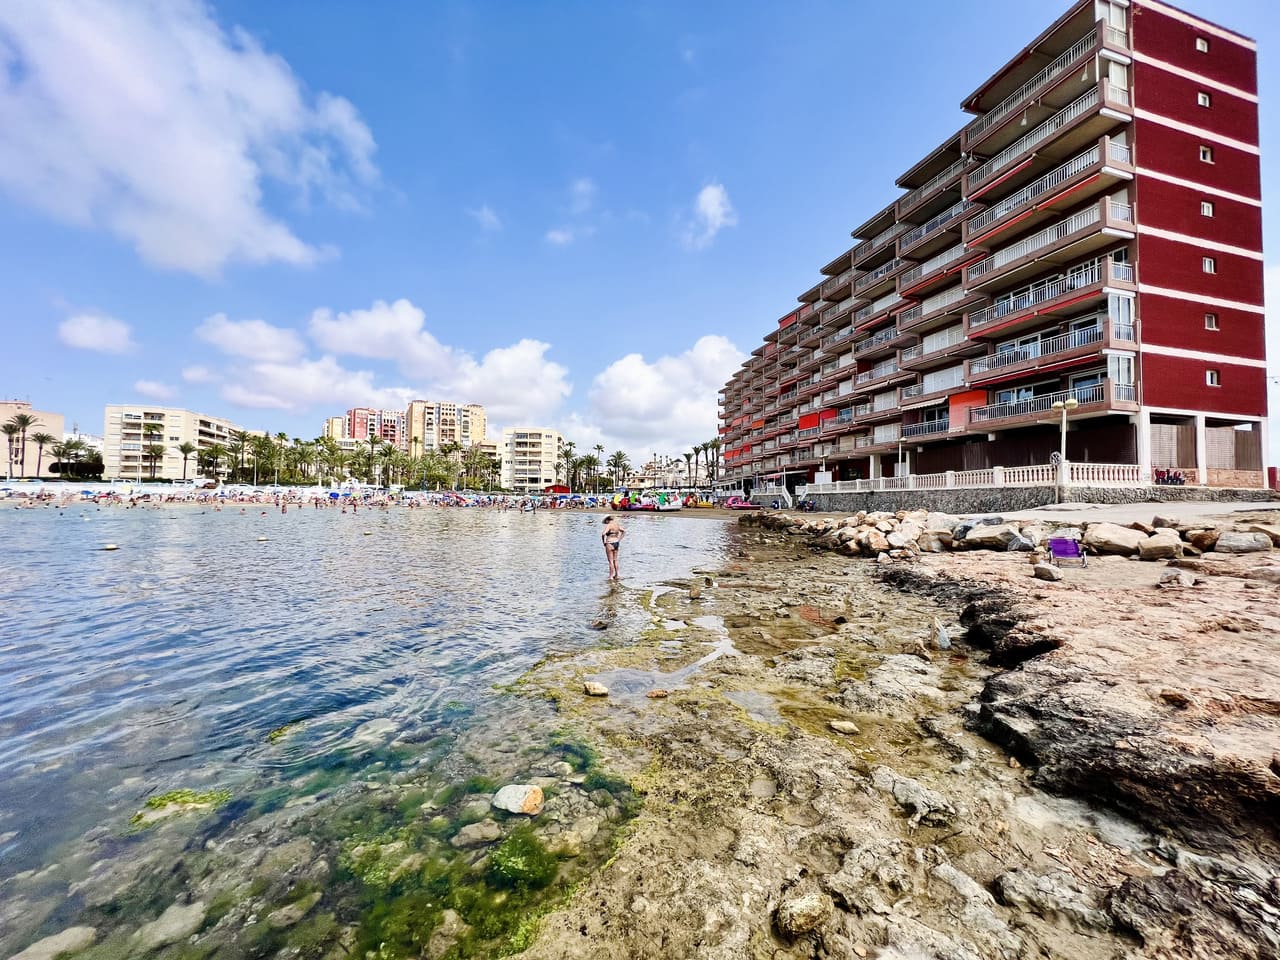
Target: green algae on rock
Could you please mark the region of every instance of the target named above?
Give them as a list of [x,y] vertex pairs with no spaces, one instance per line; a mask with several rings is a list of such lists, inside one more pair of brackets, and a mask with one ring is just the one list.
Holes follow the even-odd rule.
[[148,798],[145,804],[145,809],[136,813],[129,822],[135,826],[146,826],[177,814],[189,812],[209,812],[231,801],[231,791],[219,790],[200,792],[189,789],[179,789]]

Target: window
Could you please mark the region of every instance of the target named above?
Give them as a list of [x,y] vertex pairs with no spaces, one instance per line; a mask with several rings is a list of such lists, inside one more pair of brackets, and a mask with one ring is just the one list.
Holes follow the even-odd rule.
[[1199,106],[1207,108],[1211,106],[1211,97],[1209,93],[1201,90],[1197,95],[1197,102]]
[[1201,201],[1200,206],[1200,212],[1203,217],[1213,217],[1215,209],[1213,201]]
[[1195,47],[1198,52],[1205,53],[1209,53],[1209,40],[1204,37],[1197,37],[1195,41]]
[[1202,257],[1202,270],[1207,274],[1216,274],[1216,259],[1212,257]]
[[1215,369],[1208,369],[1206,372],[1206,384],[1209,386],[1217,387],[1221,385],[1219,371]]
[[1206,330],[1216,331],[1219,330],[1219,319],[1217,313],[1206,313],[1204,316],[1204,324]]
[[1211,147],[1206,145],[1201,145],[1199,148],[1199,157],[1202,162],[1213,163],[1213,151]]

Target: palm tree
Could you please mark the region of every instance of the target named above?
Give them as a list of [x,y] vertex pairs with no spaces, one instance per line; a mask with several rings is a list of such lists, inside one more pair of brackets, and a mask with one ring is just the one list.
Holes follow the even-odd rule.
[[35,475],[38,480],[40,475],[44,449],[46,445],[50,445],[56,442],[56,437],[46,432],[36,432],[31,434],[30,440],[37,444],[38,451]]
[[693,451],[684,453],[683,457],[686,463],[686,483],[693,486],[693,469],[691,465],[697,454],[696,445]]
[[620,485],[621,481],[630,470],[630,463],[626,453],[618,449],[608,458],[607,465],[612,475],[615,487]]
[[708,476],[709,481],[718,478],[719,472],[719,452],[721,445],[721,441],[718,436],[707,442],[711,458],[709,465]]
[[288,439],[287,435],[283,432],[278,432],[276,436],[276,441],[278,445],[276,449],[277,458],[275,465],[275,486],[279,487],[279,475],[281,462],[284,456],[285,443]]
[[7,453],[8,457],[7,479],[12,479],[13,463],[15,456],[15,447],[17,442],[17,438],[21,432],[20,427],[15,423],[11,421],[0,426],[0,431],[3,431],[6,438]]
[[587,478],[594,480],[593,487],[594,491],[598,493],[598,480],[601,463],[597,456],[589,454],[579,459],[579,464],[581,469]]
[[20,476],[25,476],[25,455],[28,429],[38,425],[38,419],[32,414],[20,413],[14,415],[9,422],[19,428],[21,437],[18,448],[20,464]]
[[215,442],[205,449],[203,454],[212,471],[215,478],[218,476],[218,467],[221,462],[227,458],[228,450],[224,445]]
[[229,452],[236,459],[237,467],[233,475],[236,479],[243,480],[245,471],[245,456],[251,441],[250,433],[244,430],[238,430],[231,433],[231,441],[228,445]]
[[189,441],[185,441],[176,447],[177,451],[183,455],[183,475],[182,479],[185,484],[187,478],[187,470],[189,457],[198,451],[198,447],[193,443]]
[[161,444],[153,443],[145,446],[143,452],[146,457],[150,458],[151,462],[151,479],[155,481],[158,460],[164,456],[166,452],[166,447]]

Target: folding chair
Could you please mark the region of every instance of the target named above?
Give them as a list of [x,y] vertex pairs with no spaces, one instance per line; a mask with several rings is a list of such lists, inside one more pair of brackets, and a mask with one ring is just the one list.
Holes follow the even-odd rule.
[[1067,537],[1050,537],[1048,541],[1051,562],[1056,566],[1061,566],[1064,560],[1079,561],[1081,567],[1087,567],[1087,557],[1083,546],[1079,540]]

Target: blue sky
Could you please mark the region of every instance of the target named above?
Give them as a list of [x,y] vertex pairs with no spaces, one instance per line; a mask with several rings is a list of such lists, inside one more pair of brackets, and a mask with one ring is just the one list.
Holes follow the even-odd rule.
[[[675,454],[714,435],[716,389],[827,261],[847,247],[849,229],[894,197],[893,179],[965,121],[957,103],[1068,5],[1024,0],[898,4],[553,3],[135,2],[14,2],[0,6],[0,308],[8,357],[0,388],[99,433],[104,403],[151,398],[233,418],[246,426],[311,438],[327,416],[357,404],[400,406],[409,396],[485,403],[495,424],[555,424],[584,446]],[[1264,158],[1276,155],[1280,12],[1263,0],[1188,0],[1182,6],[1259,39]],[[1273,265],[1277,226],[1267,211],[1267,249]],[[1264,162],[1265,196],[1275,194],[1275,165]]]

